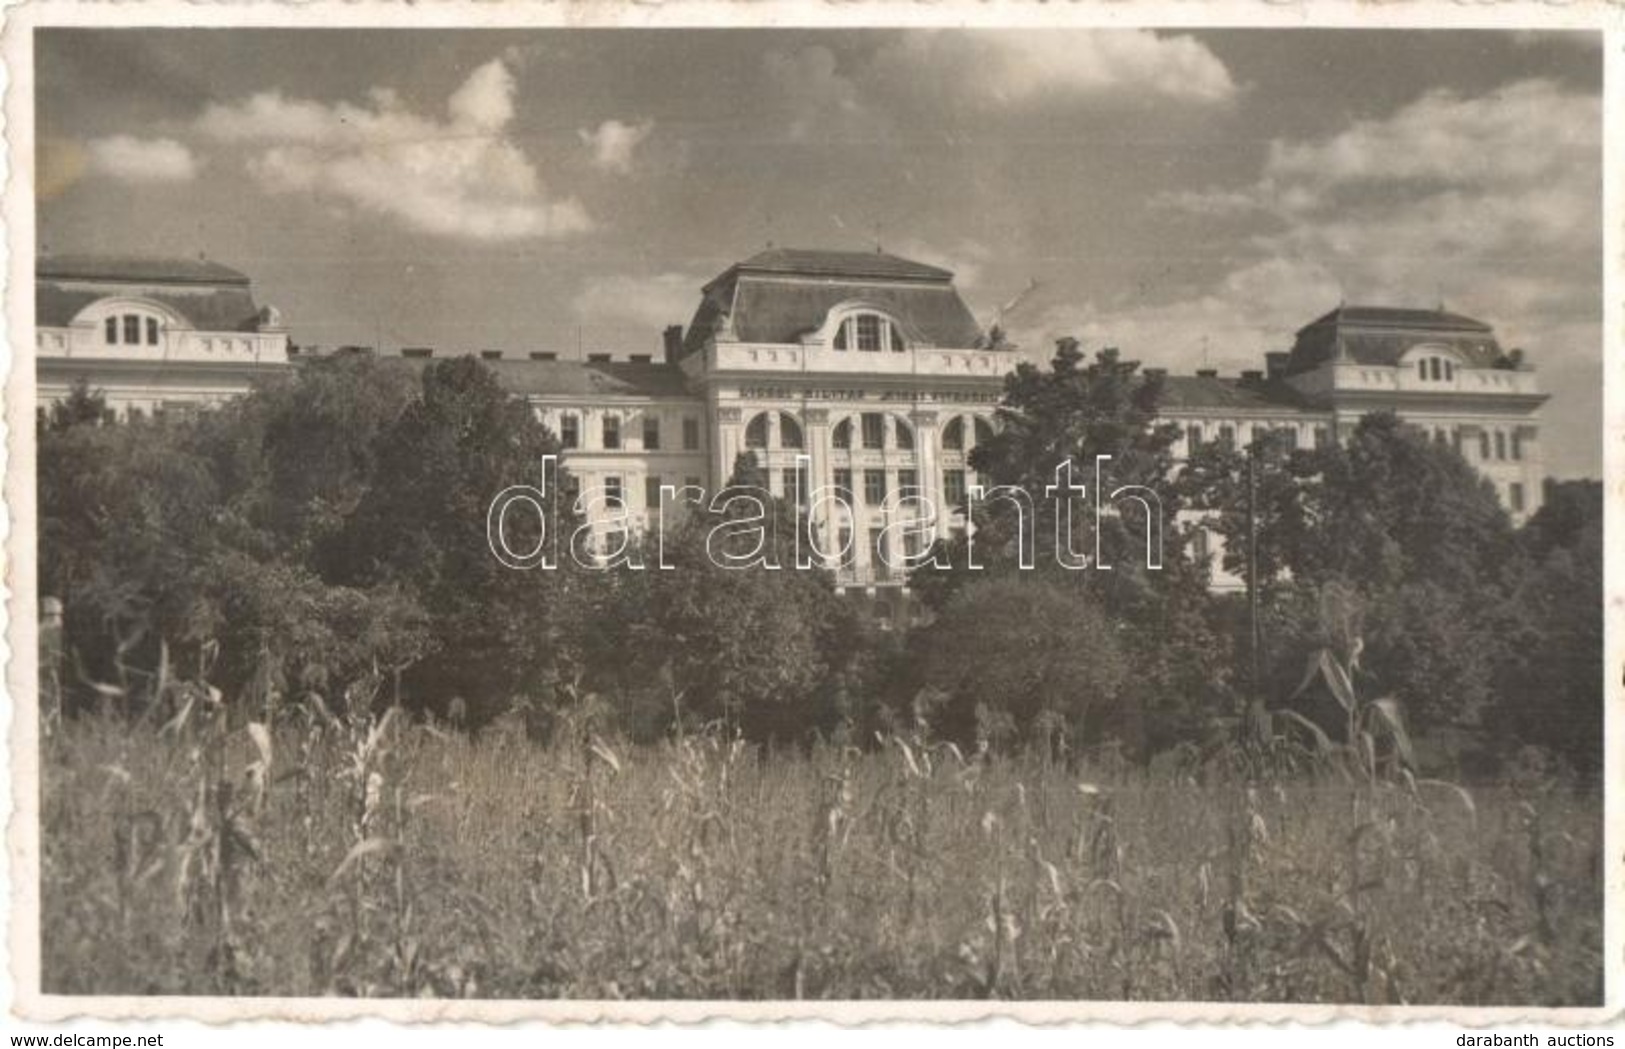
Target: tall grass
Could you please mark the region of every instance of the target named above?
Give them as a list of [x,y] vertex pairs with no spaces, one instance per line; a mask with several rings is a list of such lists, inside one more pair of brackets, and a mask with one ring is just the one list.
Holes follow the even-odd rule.
[[489,732],[476,741],[399,717],[346,724],[319,714],[269,730],[213,711],[164,734],[111,717],[70,720],[47,737],[42,756],[42,950],[44,990],[56,993],[652,998],[1008,998],[1595,1005],[1602,997],[1601,799],[1540,782],[1466,792],[1447,784],[1297,777],[1253,783],[1219,766],[1174,765],[1151,772],[1108,761],[1071,770],[1037,759],[988,760],[917,740],[886,739],[867,752],[832,747],[772,755],[711,735],[636,750],[573,728],[548,747],[531,744],[518,729]]

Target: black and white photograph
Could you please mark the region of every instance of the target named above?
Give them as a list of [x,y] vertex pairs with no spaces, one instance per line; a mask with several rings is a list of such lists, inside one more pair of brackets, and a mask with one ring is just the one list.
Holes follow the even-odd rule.
[[1172,1016],[1471,1017],[1484,1008],[1558,1024],[1596,1022],[1619,1003],[1608,894],[1622,870],[1605,843],[1612,762],[1603,716],[1623,673],[1605,654],[1604,501],[1620,431],[1603,420],[1620,334],[1610,322],[1604,72],[1619,38],[1582,26],[1234,25],[935,24],[505,25],[301,19],[139,22],[140,4],[8,28],[8,559],[14,994],[40,1015],[191,1015],[215,1002],[254,1017],[287,1000],[353,1017],[429,1001],[470,1010],[699,1003],[838,1019],[843,1002],[914,1017],[975,1002],[985,1015]]

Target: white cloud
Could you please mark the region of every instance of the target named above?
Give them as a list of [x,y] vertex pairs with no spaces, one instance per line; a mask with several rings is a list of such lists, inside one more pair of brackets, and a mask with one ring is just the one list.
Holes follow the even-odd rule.
[[804,141],[816,136],[843,138],[863,138],[878,134],[885,126],[885,120],[862,103],[859,86],[852,78],[839,70],[836,54],[826,47],[813,45],[794,52],[770,51],[762,57],[768,91],[786,111],[785,130],[792,141]]
[[971,33],[950,31],[909,33],[878,54],[875,65],[880,74],[980,107],[1006,107],[1051,97],[1072,99],[1151,96],[1193,103],[1224,103],[1233,97],[1237,88],[1224,64],[1206,45],[1189,36],[1160,34],[1149,30],[1092,30],[1084,31],[999,31]]
[[1149,97],[1193,104],[1222,104],[1232,100],[1238,89],[1224,63],[1203,43],[1187,35],[1160,34],[1149,30],[998,31],[910,30],[866,58],[843,63],[833,50],[817,44],[793,52],[771,51],[763,57],[768,91],[782,105],[785,131],[794,142],[823,136],[844,140],[862,140],[887,135],[907,110],[948,104],[970,110],[1004,110],[1052,99],[1107,102],[1137,101]]
[[198,130],[218,140],[253,147],[247,170],[272,193],[307,193],[395,219],[416,230],[442,236],[498,241],[564,236],[592,228],[591,220],[575,198],[556,199],[546,192],[534,166],[507,131],[514,115],[515,80],[506,63],[498,58],[476,69],[446,102],[447,118],[412,113],[392,90],[374,88],[366,105],[328,104],[289,98],[274,90],[230,105],[212,104],[198,120]]
[[634,152],[653,130],[655,122],[647,120],[629,124],[613,119],[602,122],[596,131],[579,128],[578,137],[591,149],[593,165],[602,170],[619,174],[628,174],[632,171]]
[[955,284],[963,291],[978,288],[986,267],[992,259],[993,253],[988,246],[969,238],[962,238],[946,249],[922,240],[908,240],[895,244],[888,243],[884,245],[888,252],[908,259],[949,270],[955,274]]
[[700,300],[700,290],[708,278],[688,273],[669,271],[654,275],[614,275],[592,279],[576,297],[573,303],[574,312],[584,325],[596,328],[657,332],[672,324],[687,324]]
[[157,183],[164,182],[186,182],[196,177],[201,165],[187,146],[171,138],[144,139],[124,134],[90,140],[87,146],[90,171],[127,182]]
[[[1126,353],[1169,366],[1189,368],[1201,361],[1204,335],[1215,367],[1261,367],[1261,351],[1289,348],[1293,331],[1344,299],[1353,303],[1447,308],[1493,323],[1505,344],[1525,346],[1550,391],[1564,404],[1589,405],[1583,373],[1600,382],[1601,104],[1598,97],[1533,79],[1478,97],[1432,92],[1383,119],[1361,121],[1324,139],[1272,143],[1258,180],[1250,186],[1165,197],[1160,203],[1206,218],[1250,218],[1259,228],[1213,286],[1177,300],[1149,305],[1110,303],[1040,312],[1024,335],[1037,349],[1058,333],[1122,345]],[[1598,468],[1594,416],[1552,412],[1550,453]]]

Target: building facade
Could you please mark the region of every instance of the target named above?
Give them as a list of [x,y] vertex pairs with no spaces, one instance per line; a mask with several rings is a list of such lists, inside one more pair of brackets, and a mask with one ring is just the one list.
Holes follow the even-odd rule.
[[[774,493],[807,507],[823,550],[838,553],[837,582],[845,588],[890,588],[902,583],[897,567],[937,536],[964,528],[963,505],[973,484],[969,453],[990,436],[1005,377],[1021,357],[988,341],[945,270],[881,253],[772,249],[735,264],[704,286],[691,324],[666,329],[664,359],[595,353],[570,361],[553,351],[481,351],[488,364],[558,437],[601,549],[617,548],[612,532],[648,528],[659,510],[665,485],[721,490],[742,453],[755,457]],[[1520,522],[1539,508],[1545,475],[1538,419],[1545,398],[1520,354],[1503,350],[1487,324],[1442,311],[1342,306],[1303,327],[1289,351],[1267,354],[1265,369],[1225,378],[1212,371],[1166,377],[1162,416],[1180,427],[1179,455],[1214,440],[1243,445],[1268,429],[1302,448],[1344,440],[1365,413],[1387,409],[1458,450],[1492,482],[1513,519]],[[246,276],[215,264],[44,259],[39,263],[39,386],[42,402],[61,395],[82,375],[120,411],[158,411],[231,397],[267,368],[287,368],[286,333],[275,310],[255,307]],[[416,346],[399,354],[421,364],[438,351]]]
[[1388,410],[1466,457],[1491,483],[1514,521],[1520,524],[1540,508],[1546,472],[1540,437],[1540,411],[1548,396],[1539,391],[1535,375],[1517,351],[1504,351],[1488,324],[1444,311],[1342,306],[1300,329],[1290,352],[1266,354],[1267,369],[1222,379],[1213,371],[1199,371],[1193,376],[1167,377],[1162,414],[1182,427],[1181,453],[1215,439],[1245,444],[1262,430],[1280,431],[1293,446],[1308,447],[1345,440],[1366,413]]
[[65,396],[80,379],[104,396],[109,408],[120,416],[191,412],[245,392],[256,376],[288,368],[287,331],[276,308],[256,305],[247,275],[214,262],[97,256],[43,256],[36,263],[35,333],[37,398],[42,406]]

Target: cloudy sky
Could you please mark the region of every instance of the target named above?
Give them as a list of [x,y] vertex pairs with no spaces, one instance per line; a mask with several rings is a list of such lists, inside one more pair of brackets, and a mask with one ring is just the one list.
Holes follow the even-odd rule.
[[1260,367],[1263,351],[1288,347],[1293,330],[1340,302],[1449,307],[1495,324],[1507,345],[1524,347],[1550,390],[1548,457],[1560,475],[1601,475],[1601,49],[1594,34],[1328,30],[962,32],[702,30],[354,31],[256,30],[45,30],[37,35],[40,243],[47,250],[201,254],[247,271],[304,342],[415,344],[461,349],[656,351],[663,325],[688,322],[703,281],[763,246],[873,248],[949,266],[984,320],[1036,280],[1005,322],[1029,353],[1043,357],[1062,334],[1170,369]]

